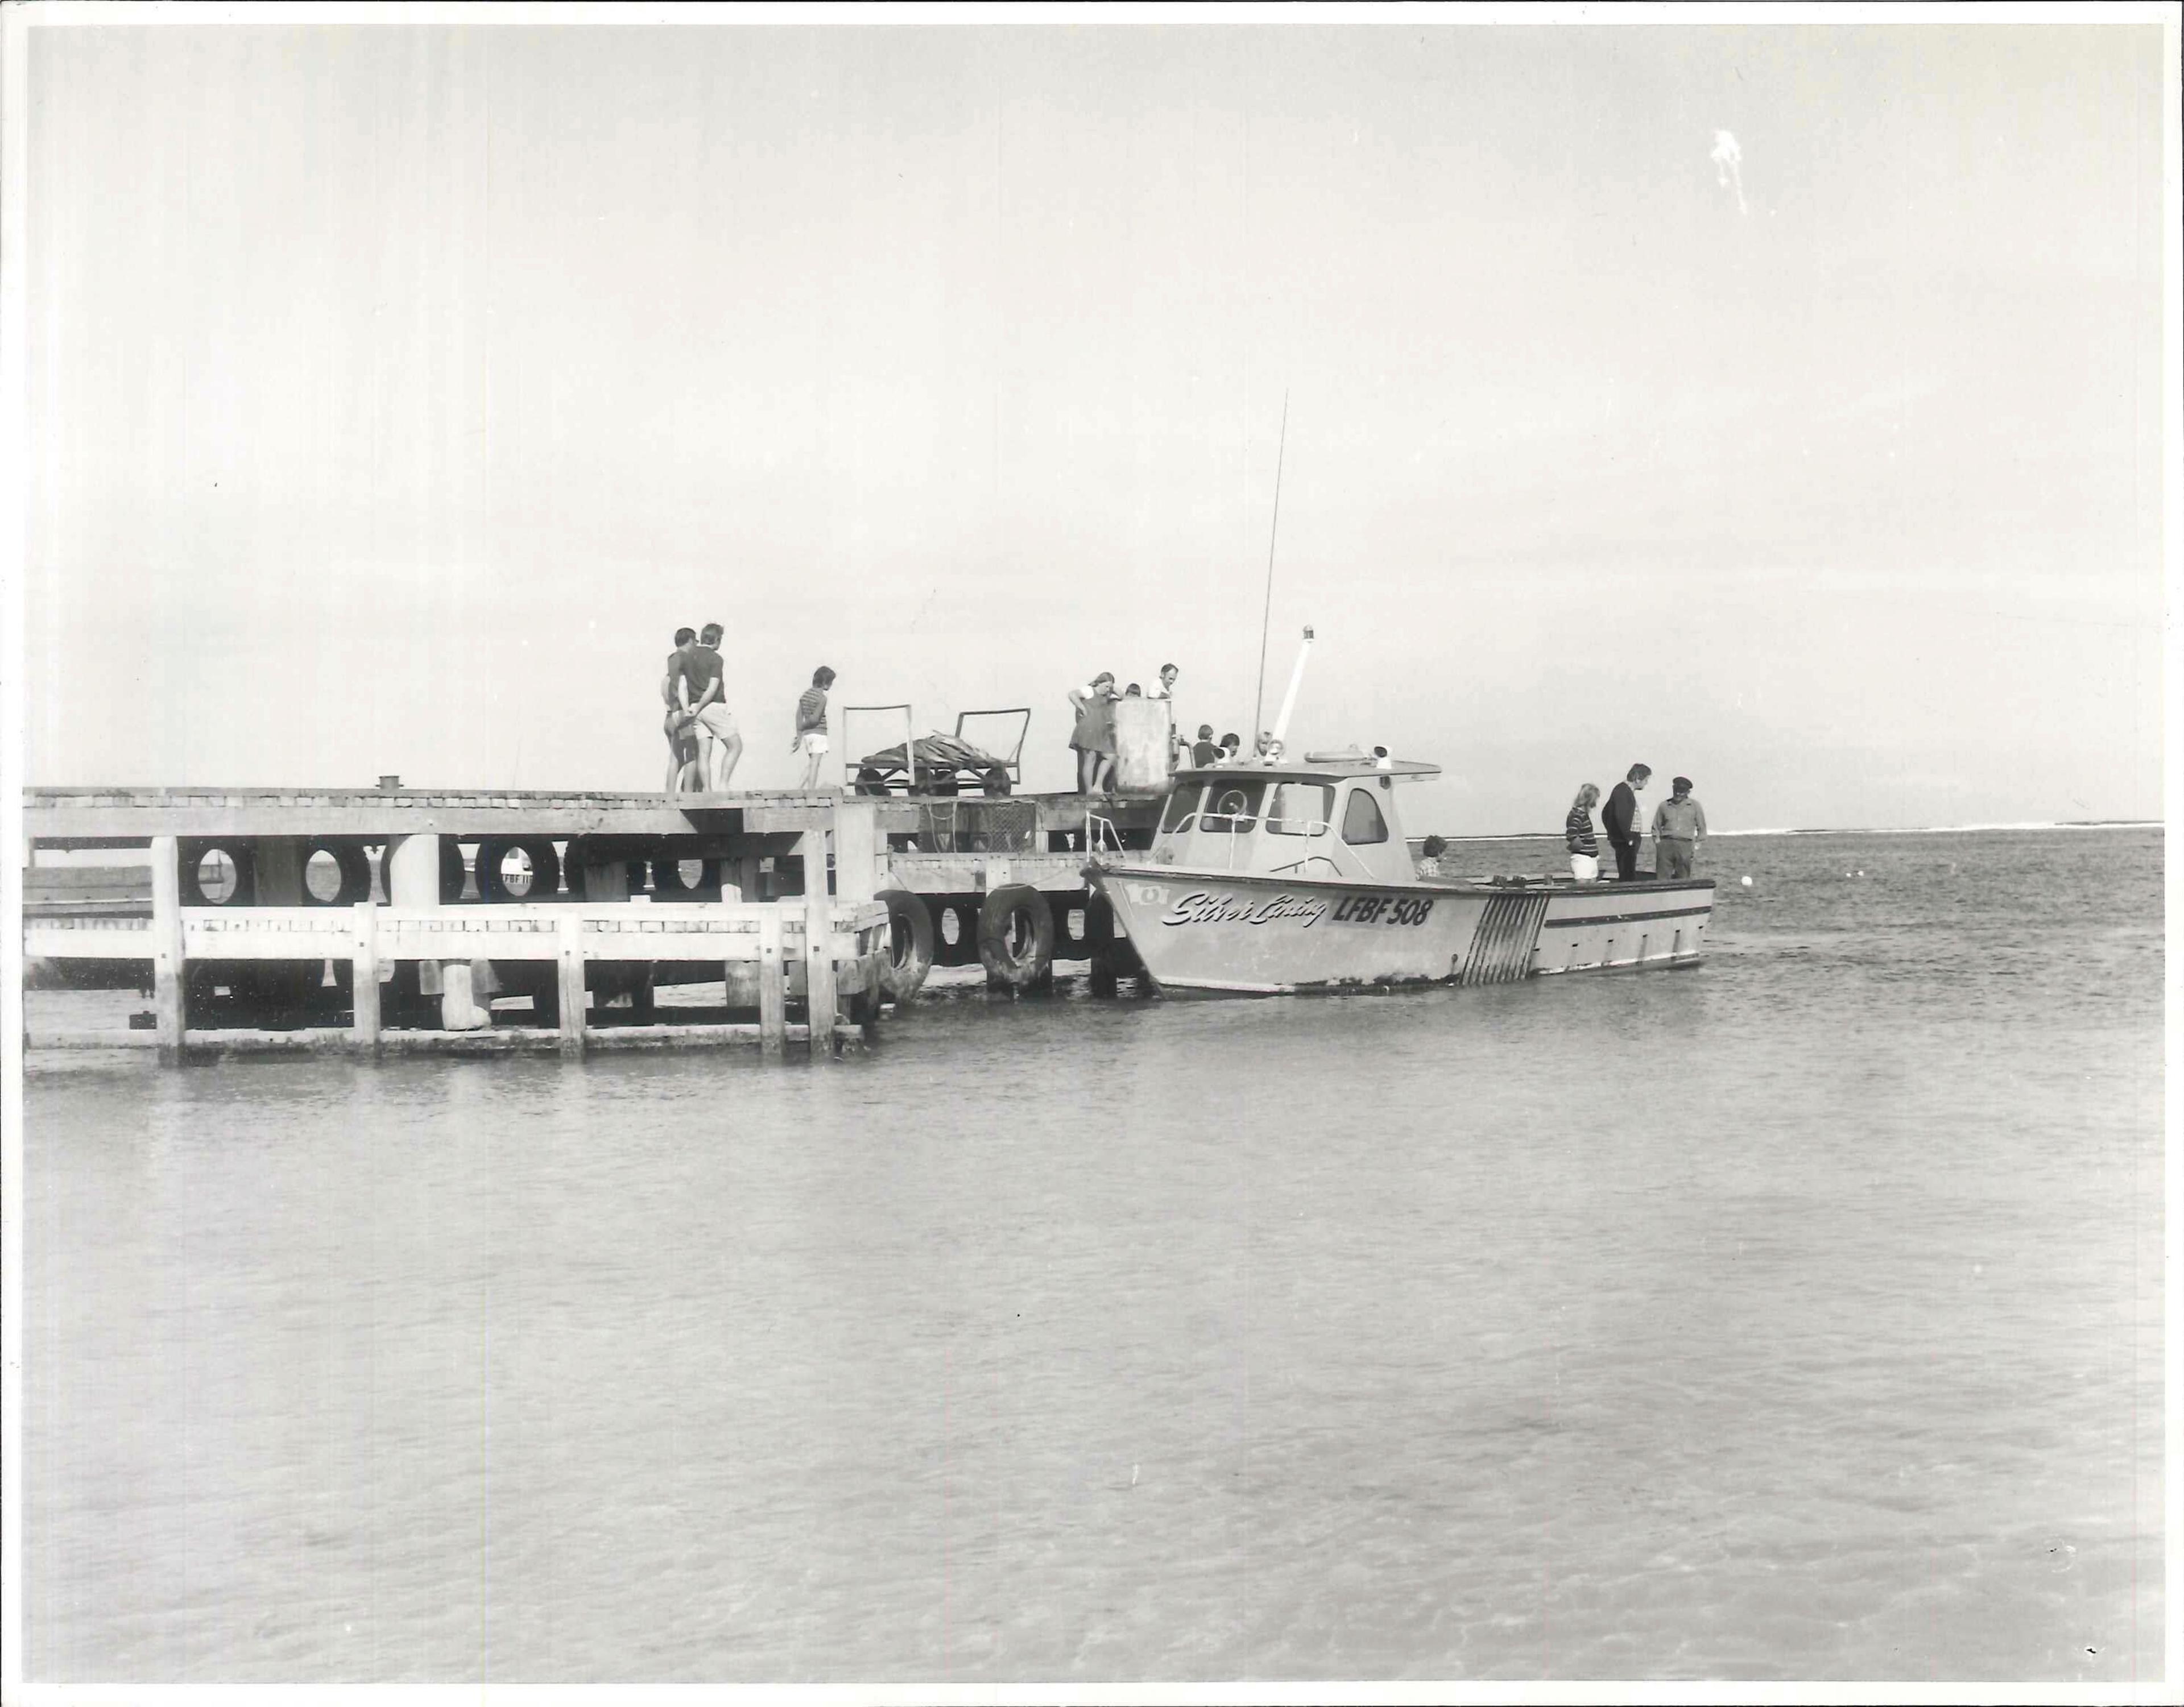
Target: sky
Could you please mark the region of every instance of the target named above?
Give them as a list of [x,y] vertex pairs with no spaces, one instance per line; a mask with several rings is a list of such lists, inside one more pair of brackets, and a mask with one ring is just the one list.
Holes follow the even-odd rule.
[[[38,27],[29,55],[25,765],[35,782],[545,788],[655,789],[664,769],[657,680],[677,626],[721,620],[747,787],[790,785],[793,705],[816,665],[834,667],[838,750],[889,738],[842,708],[909,701],[921,730],[982,707],[1030,706],[1026,785],[1069,787],[1067,690],[1103,668],[1150,685],[1163,660],[1180,665],[1179,717],[1249,734],[1267,624],[1267,722],[1307,623],[1318,631],[1292,744],[1377,744],[1447,767],[1408,807],[1414,833],[1553,830],[1580,782],[1613,783],[1634,760],[1691,776],[1715,828],[1891,826],[2161,815],[2164,41],[2154,24],[1452,27],[1442,23],[1306,27]],[[1737,141],[1741,185],[1711,158],[1722,130]]]

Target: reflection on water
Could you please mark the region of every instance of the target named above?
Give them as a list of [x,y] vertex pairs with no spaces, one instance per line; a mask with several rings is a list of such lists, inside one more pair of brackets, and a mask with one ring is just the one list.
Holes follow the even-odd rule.
[[242,1062],[165,1074],[139,1060],[34,1065],[26,1089],[26,1634],[31,1676],[62,1679],[489,1681],[1651,1676],[2129,1679],[2160,1671],[2160,840],[2130,833],[1716,841],[1707,854],[1725,883],[1711,960],[1698,972],[1540,981],[1511,988],[1255,1003],[1021,1002],[944,993],[895,1022],[876,1057],[772,1070],[743,1055],[386,1064]]

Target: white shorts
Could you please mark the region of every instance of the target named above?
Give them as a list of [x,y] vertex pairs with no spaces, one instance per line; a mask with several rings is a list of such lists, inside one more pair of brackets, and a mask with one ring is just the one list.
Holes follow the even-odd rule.
[[733,717],[724,706],[716,702],[706,707],[697,714],[695,727],[699,733],[723,742],[736,736],[738,732]]
[[1598,878],[1599,863],[1596,856],[1573,853],[1570,856],[1570,864],[1573,876],[1578,882],[1593,882]]
[[805,731],[800,738],[800,751],[807,756],[816,756],[826,754],[831,749],[827,735],[824,731],[811,730]]

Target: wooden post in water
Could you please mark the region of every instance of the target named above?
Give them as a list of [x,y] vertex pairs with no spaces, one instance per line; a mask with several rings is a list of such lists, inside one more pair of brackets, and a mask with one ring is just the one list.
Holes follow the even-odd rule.
[[180,899],[178,838],[170,835],[150,837],[153,915],[153,921],[155,1012],[159,1055],[162,1065],[179,1065],[184,1042],[185,948]]
[[351,959],[353,1006],[351,1048],[355,1054],[376,1058],[379,1053],[381,1028],[379,963],[376,942],[377,906],[368,899],[353,907],[354,948]]
[[805,948],[809,1039],[814,1059],[832,1054],[836,1026],[837,992],[832,931],[833,907],[827,883],[826,830],[816,827],[804,832],[802,842],[805,855]]
[[761,1051],[764,1057],[776,1059],[784,1055],[786,1041],[785,974],[783,922],[785,903],[766,905],[760,919],[758,991]]
[[582,1060],[585,1050],[586,998],[581,914],[571,910],[556,920],[560,1054],[566,1060]]
[[835,896],[842,903],[871,901],[878,892],[883,854],[878,831],[877,803],[871,799],[844,798],[835,807]]
[[[390,837],[382,865],[389,906],[405,911],[437,909],[440,905],[439,837],[433,833],[410,833]],[[425,959],[415,964],[417,994],[446,999],[439,961]]]

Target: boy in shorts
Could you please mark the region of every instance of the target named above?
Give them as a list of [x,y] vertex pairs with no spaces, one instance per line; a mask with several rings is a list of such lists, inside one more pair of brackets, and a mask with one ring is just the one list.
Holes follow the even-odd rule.
[[800,698],[796,711],[795,731],[792,740],[792,751],[803,753],[805,763],[801,790],[809,793],[817,789],[823,758],[829,749],[827,711],[827,694],[836,679],[836,672],[823,665],[814,672],[811,687]]
[[708,623],[701,631],[699,644],[689,648],[681,670],[704,757],[705,787],[709,792],[727,792],[744,746],[738,729],[724,703],[724,665],[717,648],[724,631],[720,623]]
[[688,652],[697,643],[696,630],[685,626],[675,631],[676,650],[669,655],[660,691],[666,709],[662,727],[671,755],[665,790],[667,794],[696,791],[703,787],[700,754],[690,714],[678,692]]

